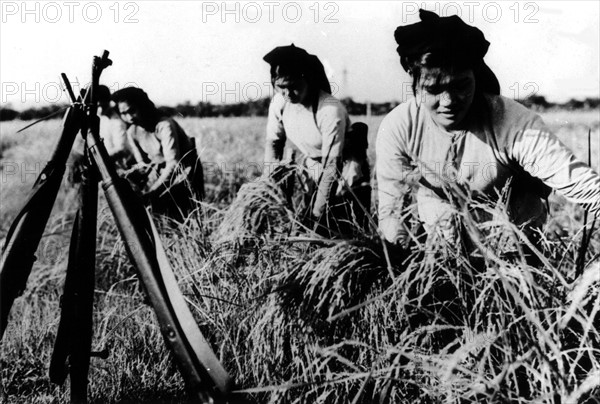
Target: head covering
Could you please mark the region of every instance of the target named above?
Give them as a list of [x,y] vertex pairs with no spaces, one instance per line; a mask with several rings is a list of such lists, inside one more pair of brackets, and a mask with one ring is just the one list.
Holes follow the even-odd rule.
[[[479,29],[463,22],[458,16],[440,17],[436,14],[426,10],[420,9],[419,14],[421,22],[405,26],[399,26],[395,31],[394,36],[398,45],[397,51],[401,58],[421,55],[425,53],[443,53],[457,60],[461,60],[466,63],[479,61],[484,57],[490,44]],[[409,68],[403,62],[404,69]]]
[[439,56],[450,65],[462,67],[470,67],[478,70],[478,84],[487,92],[499,94],[500,90],[497,78],[488,66],[483,62],[483,58],[487,52],[490,44],[485,38],[483,33],[478,28],[468,25],[457,16],[441,17],[434,13],[420,8],[419,13],[421,21],[410,25],[397,27],[394,36],[398,46],[396,50],[400,56],[402,67],[409,72],[409,60],[416,58],[424,54],[429,53]]
[[273,77],[281,71],[285,72],[285,74],[301,76],[305,77],[310,85],[316,85],[316,87],[330,94],[331,94],[331,88],[323,66],[317,56],[309,54],[306,50],[295,46],[293,43],[289,46],[280,46],[275,48],[264,56],[263,60],[271,65],[271,73]]
[[277,66],[282,64],[300,66],[305,65],[310,55],[307,51],[301,48],[297,47],[292,43],[290,46],[280,46],[275,48],[264,56],[263,60],[272,66]]

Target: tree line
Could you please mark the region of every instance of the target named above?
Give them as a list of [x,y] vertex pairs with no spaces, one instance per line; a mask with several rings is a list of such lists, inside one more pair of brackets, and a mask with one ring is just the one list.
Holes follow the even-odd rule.
[[[194,104],[187,102],[173,106],[164,106],[158,107],[162,112],[170,116],[191,117],[234,117],[257,116],[267,116],[270,102],[270,98],[264,98],[259,100],[240,103],[224,104],[213,104],[209,102],[201,102]],[[547,101],[544,96],[534,95],[518,101],[529,108],[539,111],[557,108],[569,110],[587,110],[600,108],[600,98],[586,98],[582,100],[572,99],[564,103],[555,103]],[[66,104],[53,104],[46,106],[26,109],[22,111],[17,111],[8,107],[0,108],[0,121],[8,121],[16,119],[25,120],[37,120],[56,113],[55,118],[61,118],[59,111],[65,108]],[[382,115],[386,114],[399,104],[398,102],[368,103],[357,102],[348,97],[341,100],[350,115],[367,115],[369,108],[372,115]]]

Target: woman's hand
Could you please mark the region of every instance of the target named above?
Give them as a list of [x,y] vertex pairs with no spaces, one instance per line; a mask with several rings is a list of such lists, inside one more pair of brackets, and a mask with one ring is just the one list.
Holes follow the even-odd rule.
[[317,205],[316,203],[311,212],[314,220],[318,220],[321,218],[325,211],[325,205]]

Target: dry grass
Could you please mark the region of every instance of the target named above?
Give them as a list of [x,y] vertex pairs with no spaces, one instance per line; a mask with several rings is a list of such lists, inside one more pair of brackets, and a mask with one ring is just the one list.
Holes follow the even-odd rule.
[[[468,200],[455,211],[466,235],[459,246],[434,238],[421,242],[417,238],[408,254],[388,250],[372,232],[360,233],[354,241],[323,241],[296,224],[300,206],[288,203],[276,183],[252,180],[258,175],[232,163],[245,164],[262,157],[262,118],[226,120],[184,120],[184,128],[196,136],[202,136],[207,163],[228,162],[229,166],[215,165],[200,221],[192,219],[183,224],[161,222],[163,240],[182,289],[197,320],[224,365],[235,378],[244,397],[253,402],[288,403],[520,402],[561,403],[595,402],[600,393],[600,261],[600,236],[596,230],[582,261],[579,250],[582,236],[582,209],[558,199],[552,200],[553,216],[541,243],[541,264],[532,266],[522,253],[524,235],[500,215],[496,222],[480,224],[470,218],[476,203]],[[183,384],[163,343],[152,310],[145,304],[139,283],[127,259],[113,221],[104,206],[99,220],[94,350],[110,349],[108,360],[92,359],[89,396],[92,402],[184,402]],[[64,193],[47,229],[25,296],[17,300],[1,348],[1,375],[4,403],[67,403],[69,390],[49,384],[47,368],[58,321],[58,301],[63,281],[66,255],[65,250],[74,210],[70,193]],[[42,161],[50,141],[52,122],[25,138],[4,149],[3,164],[8,161]],[[18,189],[31,186],[18,181],[6,183],[12,194],[2,193],[3,223],[21,201]],[[583,125],[599,128],[587,115],[559,136],[579,144],[588,134]],[[376,117],[370,124],[372,140],[377,126]]]

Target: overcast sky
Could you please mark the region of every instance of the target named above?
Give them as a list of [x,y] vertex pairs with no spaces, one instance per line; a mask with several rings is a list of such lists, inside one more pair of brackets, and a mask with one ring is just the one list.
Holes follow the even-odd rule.
[[400,101],[409,96],[410,81],[399,65],[393,33],[396,27],[418,21],[417,8],[423,7],[443,15],[459,14],[466,21],[481,29],[491,44],[486,60],[500,80],[503,95],[514,98],[538,93],[553,101],[564,101],[570,98],[599,97],[600,1],[547,1],[525,2],[505,1],[426,2],[326,1],[279,2],[121,1],[91,1],[37,2],[1,1],[2,21],[0,28],[0,73],[2,105],[17,109],[67,100],[59,88],[61,71],[82,85],[89,81],[91,58],[108,49],[114,64],[103,73],[101,82],[115,90],[131,83],[144,88],[158,105],[172,105],[186,101],[235,102],[255,99],[270,94],[268,66],[261,58],[274,47],[293,43],[318,56],[323,61],[337,96],[350,96],[360,101]]

